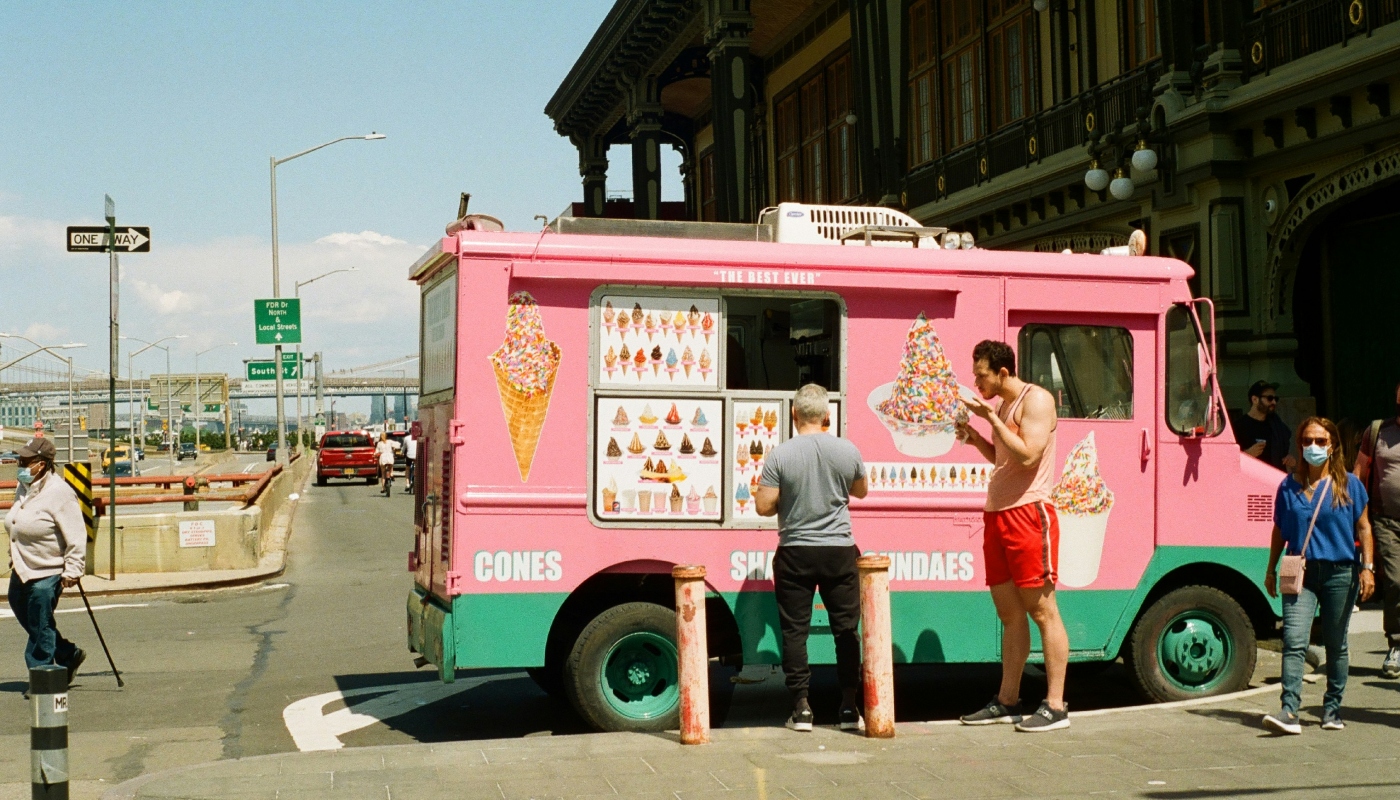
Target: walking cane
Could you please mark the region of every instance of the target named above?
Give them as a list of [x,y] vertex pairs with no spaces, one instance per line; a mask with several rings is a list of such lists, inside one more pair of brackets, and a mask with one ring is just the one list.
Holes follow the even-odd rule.
[[120,674],[115,665],[111,655],[87,597],[81,583],[81,579],[79,579],[77,585],[79,589],[82,600],[96,632],[103,650],[115,676],[118,687],[120,688],[124,687],[124,682]]

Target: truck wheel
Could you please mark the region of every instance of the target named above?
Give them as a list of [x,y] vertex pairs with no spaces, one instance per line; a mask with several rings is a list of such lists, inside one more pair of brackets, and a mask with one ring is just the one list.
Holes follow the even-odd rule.
[[1255,632],[1247,613],[1233,598],[1218,589],[1196,585],[1173,590],[1155,602],[1142,616],[1133,628],[1125,661],[1140,691],[1151,702],[1168,702],[1229,693],[1247,688],[1255,667],[1257,648]]
[[678,661],[675,640],[675,612],[654,603],[634,602],[613,607],[601,613],[587,625],[577,639],[566,664],[564,682],[569,701],[583,720],[598,730],[652,732],[676,729],[679,725]]

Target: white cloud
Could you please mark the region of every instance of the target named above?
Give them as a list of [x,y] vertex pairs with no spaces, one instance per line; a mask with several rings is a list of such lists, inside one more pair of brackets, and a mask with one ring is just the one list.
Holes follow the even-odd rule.
[[327,235],[316,240],[316,244],[322,244],[359,246],[382,245],[387,246],[408,244],[405,241],[372,231],[366,230],[359,233],[340,232]]
[[181,290],[164,290],[160,287],[146,281],[134,280],[133,283],[138,295],[147,308],[163,316],[192,309],[196,304],[196,296]]
[[43,322],[37,322],[29,325],[23,330],[22,335],[41,344],[49,345],[66,343],[64,340],[67,329]]
[[12,254],[27,253],[33,255],[55,255],[65,250],[66,226],[60,222],[15,215],[0,215],[0,251]]

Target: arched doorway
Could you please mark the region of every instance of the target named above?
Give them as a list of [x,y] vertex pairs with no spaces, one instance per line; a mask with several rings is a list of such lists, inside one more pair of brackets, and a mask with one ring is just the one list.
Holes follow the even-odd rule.
[[1294,330],[1298,341],[1296,364],[1298,375],[1311,385],[1320,413],[1338,421],[1345,431],[1359,431],[1370,420],[1395,414],[1395,386],[1400,377],[1400,245],[1400,183],[1394,183],[1337,204],[1311,231],[1300,249],[1292,302]]

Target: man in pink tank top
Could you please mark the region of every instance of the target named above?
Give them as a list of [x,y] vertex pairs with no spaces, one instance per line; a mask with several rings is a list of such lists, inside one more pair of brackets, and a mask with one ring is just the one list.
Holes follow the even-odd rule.
[[[1055,600],[1059,538],[1058,520],[1050,498],[1054,480],[1056,409],[1054,398],[1044,389],[1016,378],[1015,352],[1004,342],[984,340],[973,349],[975,384],[982,399],[1001,398],[995,407],[976,398],[963,398],[971,412],[991,424],[990,440],[969,425],[960,425],[958,435],[995,465],[988,484],[984,518],[984,559],[986,580],[1003,626],[1002,680],[999,692],[984,708],[960,719],[965,724],[1013,723],[1020,732],[1041,732],[1070,727],[1063,691],[1069,650],[1068,637]],[[1035,713],[1025,716],[1020,699],[1020,682],[1031,647],[1028,617],[1038,626],[1043,644],[1048,695]]]

